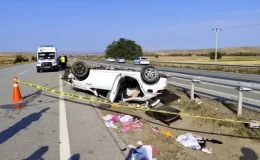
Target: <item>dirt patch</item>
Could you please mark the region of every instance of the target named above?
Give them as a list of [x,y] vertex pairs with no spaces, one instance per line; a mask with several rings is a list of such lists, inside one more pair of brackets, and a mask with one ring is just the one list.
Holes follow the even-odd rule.
[[[193,115],[200,115],[208,117],[212,117],[226,119],[231,119],[243,121],[248,121],[252,119],[260,120],[260,112],[255,111],[243,108],[242,113],[243,113],[241,117],[237,117],[236,114],[236,105],[231,103],[230,104],[207,98],[202,98],[202,104],[199,104],[199,105],[192,101],[190,101],[189,97],[184,92],[173,87],[168,87],[168,89],[177,94],[181,97],[181,101],[179,102],[174,102],[170,104],[170,106],[174,106],[184,112],[189,113]],[[212,120],[206,119],[194,119],[194,123],[200,124],[200,126],[210,123],[215,129],[218,133],[229,134],[231,134],[235,136],[241,136],[253,138],[259,138],[260,140],[260,130],[252,130],[248,128],[248,124],[236,123],[232,122]]]
[[[119,121],[117,124],[118,127],[117,132],[127,144],[136,145],[137,141],[142,141],[143,143],[155,146],[157,150],[155,157],[162,160],[181,159],[187,160],[194,159],[200,159],[204,160],[211,159],[217,159],[222,160],[227,159],[234,160],[240,158],[245,150],[250,150],[251,154],[245,156],[253,156],[253,153],[260,155],[259,147],[260,139],[260,130],[252,130],[243,124],[195,118],[187,117],[182,116],[183,120],[175,122],[168,126],[159,121],[147,116],[144,112],[122,108],[115,108],[108,111],[101,111],[104,115],[116,113],[124,113],[129,115],[133,115],[137,117],[141,117],[142,127],[137,129],[133,128],[126,132],[121,132],[122,126]],[[237,118],[235,113],[231,109],[232,105],[228,107],[220,102],[206,98],[202,98],[202,104],[199,105],[194,102],[190,101],[188,97],[184,92],[172,87],[166,88],[181,97],[180,103],[176,101],[170,104],[170,106],[179,109],[183,112],[195,115],[199,115],[220,118],[228,118],[242,120],[257,119],[259,120],[260,113],[258,112],[243,109],[243,115],[241,118]],[[181,135],[186,133],[190,133],[203,136],[207,138],[220,140],[224,144],[214,144],[207,141],[206,147],[213,149],[212,154],[208,154],[201,151],[195,151],[184,147],[173,139],[161,134],[154,132],[151,128],[155,126],[161,129],[167,130],[171,132],[176,136]]]
[[[155,146],[156,150],[156,154],[152,156],[161,160],[179,159],[190,160],[194,160],[195,158],[185,152],[181,146],[172,138],[162,134],[153,131],[152,128],[154,125],[149,121],[155,121],[153,120],[152,120],[147,117],[141,112],[130,110],[120,108],[113,111],[118,111],[118,112],[127,114],[134,115],[137,117],[143,117],[140,121],[143,124],[141,128],[135,128],[131,127],[131,129],[125,132],[122,131],[123,126],[121,122],[117,122],[116,125],[119,128],[115,130],[119,136],[120,136],[127,145],[136,145],[137,141],[142,141],[144,144],[151,145]],[[111,111],[107,111],[101,110],[102,114],[105,115],[109,114],[113,114],[116,112]],[[160,127],[160,129],[169,130],[170,132],[170,130],[164,127]],[[171,131],[173,134],[174,136],[174,132]]]

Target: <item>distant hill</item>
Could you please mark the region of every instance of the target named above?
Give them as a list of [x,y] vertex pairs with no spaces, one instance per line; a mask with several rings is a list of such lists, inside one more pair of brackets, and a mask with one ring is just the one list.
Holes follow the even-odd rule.
[[[214,53],[215,49],[216,48],[207,48],[209,49],[205,49],[185,50],[166,50],[150,51],[146,51],[145,50],[144,55],[165,55],[182,54],[206,54],[213,51]],[[222,48],[218,48],[219,53],[220,52],[223,52],[227,54],[243,52],[248,53],[260,53],[260,46],[258,47],[234,47]]]
[[[206,49],[194,49],[172,50],[166,50],[148,51],[144,51],[144,55],[161,55],[188,54],[206,54],[210,52],[214,52],[215,50],[215,48],[210,48]],[[244,53],[256,53],[260,54],[260,46],[257,46],[253,47],[232,47],[222,48],[218,48],[218,51],[221,52],[228,54],[243,52]],[[87,55],[85,54],[92,55],[104,55],[104,52],[97,52],[99,51],[93,52],[86,52],[80,51],[82,52],[70,51],[59,51],[58,54],[77,55]],[[2,56],[6,54],[19,55],[21,54],[27,56],[32,56],[36,54],[36,52],[0,52],[0,56],[1,54]]]

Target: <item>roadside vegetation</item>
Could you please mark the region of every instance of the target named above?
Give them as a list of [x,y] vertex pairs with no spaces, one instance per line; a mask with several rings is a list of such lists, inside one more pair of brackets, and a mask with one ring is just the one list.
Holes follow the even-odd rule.
[[27,63],[35,60],[36,58],[36,57],[32,55],[34,54],[26,53],[0,53],[0,66],[10,66],[22,63]]
[[111,57],[115,57],[113,58],[120,57],[124,57],[125,59],[132,60],[138,57],[143,55],[142,47],[134,41],[129,39],[122,38],[118,39],[120,40],[114,41],[106,47],[105,54],[105,56],[106,58]]
[[169,67],[183,68],[194,69],[206,70],[215,71],[232,72],[238,73],[255,74],[259,74],[260,76],[260,69],[258,68],[251,68],[235,67],[218,66],[209,66],[201,65],[191,64],[187,65],[181,64],[162,63],[158,62],[152,62],[151,64],[158,66]]

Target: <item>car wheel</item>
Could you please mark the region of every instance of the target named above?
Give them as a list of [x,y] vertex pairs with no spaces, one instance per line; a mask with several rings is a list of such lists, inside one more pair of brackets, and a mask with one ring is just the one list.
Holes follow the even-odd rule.
[[40,69],[37,69],[37,73],[41,72],[40,71]]
[[159,78],[159,73],[157,69],[153,66],[144,66],[146,67],[142,67],[141,74],[142,80],[146,83],[151,84],[157,82]]
[[86,63],[82,61],[78,61],[74,63],[71,68],[71,72],[77,79],[81,80],[86,79],[89,73],[89,69]]

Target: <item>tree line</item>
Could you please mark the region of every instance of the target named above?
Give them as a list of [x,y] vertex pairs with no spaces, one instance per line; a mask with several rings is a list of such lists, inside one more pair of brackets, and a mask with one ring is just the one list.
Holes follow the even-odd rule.
[[[105,52],[105,58],[112,57],[123,57],[126,59],[132,60],[140,56],[143,56],[143,50],[141,46],[135,42],[135,41],[124,38],[120,38],[116,41],[114,41],[108,45],[107,46]],[[217,52],[217,59],[221,59],[224,56],[260,56],[260,53],[244,52],[229,53],[221,52]],[[212,51],[208,53],[196,54],[196,56],[207,56],[211,59],[215,59],[215,51]],[[166,56],[191,56],[194,54],[190,53],[179,53],[177,54],[170,54]],[[162,55],[150,54],[145,54],[145,56],[153,56],[156,58],[157,58]]]

